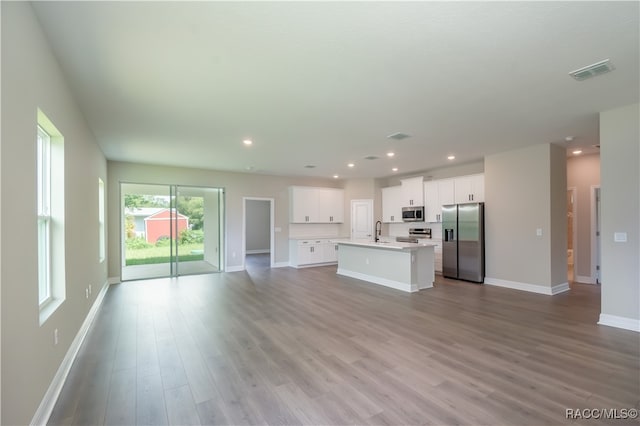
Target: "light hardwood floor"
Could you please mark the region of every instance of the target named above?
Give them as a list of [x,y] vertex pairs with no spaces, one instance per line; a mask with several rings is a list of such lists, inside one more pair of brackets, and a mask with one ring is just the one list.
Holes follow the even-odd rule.
[[[600,301],[598,286],[573,284],[571,291],[553,297],[438,278],[434,288],[410,294],[335,275],[336,267],[269,269],[260,255],[248,263],[248,271],[125,283],[111,287],[74,365],[50,419],[50,424],[102,425],[221,424],[305,424],[322,425],[373,424],[378,425],[459,424],[550,425],[570,423],[600,424],[608,421],[573,421],[565,418],[566,408],[638,408],[640,404],[639,334],[597,325]],[[614,420],[611,424],[637,424],[629,420]]]

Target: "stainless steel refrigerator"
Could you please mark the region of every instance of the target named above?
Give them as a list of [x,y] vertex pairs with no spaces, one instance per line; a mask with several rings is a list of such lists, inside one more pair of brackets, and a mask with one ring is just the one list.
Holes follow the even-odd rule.
[[442,207],[442,217],[443,277],[459,279],[480,283],[484,282],[485,267],[484,248],[484,203],[467,203],[454,205],[446,205]]

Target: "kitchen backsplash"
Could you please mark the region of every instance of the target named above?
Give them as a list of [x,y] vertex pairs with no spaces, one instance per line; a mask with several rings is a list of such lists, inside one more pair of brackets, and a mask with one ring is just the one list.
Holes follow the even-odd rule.
[[410,228],[432,228],[432,238],[441,239],[442,233],[442,223],[415,222],[411,223],[395,223],[389,224],[389,235],[393,237],[400,236],[408,236]]

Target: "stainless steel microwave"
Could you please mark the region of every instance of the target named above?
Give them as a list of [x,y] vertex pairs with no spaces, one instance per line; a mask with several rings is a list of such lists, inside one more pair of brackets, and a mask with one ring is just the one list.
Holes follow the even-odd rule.
[[413,206],[407,207],[402,208],[402,216],[403,222],[420,222],[424,221],[424,206]]

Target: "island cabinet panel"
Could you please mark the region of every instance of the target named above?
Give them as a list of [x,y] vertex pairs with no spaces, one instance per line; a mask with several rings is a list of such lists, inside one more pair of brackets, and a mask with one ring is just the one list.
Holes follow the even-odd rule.
[[395,186],[391,187],[382,188],[382,207],[383,223],[402,223],[402,204],[403,195],[401,186]]
[[290,202],[290,223],[340,223],[344,222],[344,190],[335,188],[304,187],[298,186],[293,186],[289,188]]
[[337,274],[346,276],[408,292],[413,292],[433,287],[434,279],[434,245],[390,242],[383,243],[365,242],[358,240],[339,240],[338,263]]

